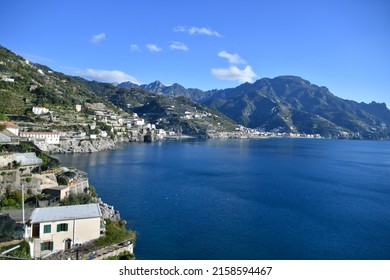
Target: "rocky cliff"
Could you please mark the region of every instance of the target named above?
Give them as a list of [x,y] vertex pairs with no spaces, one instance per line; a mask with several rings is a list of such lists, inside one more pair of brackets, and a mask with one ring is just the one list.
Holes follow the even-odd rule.
[[68,140],[61,141],[60,145],[48,145],[48,151],[51,153],[89,153],[96,152],[104,150],[109,150],[117,148],[116,147],[114,140],[108,139],[84,140],[70,139]]

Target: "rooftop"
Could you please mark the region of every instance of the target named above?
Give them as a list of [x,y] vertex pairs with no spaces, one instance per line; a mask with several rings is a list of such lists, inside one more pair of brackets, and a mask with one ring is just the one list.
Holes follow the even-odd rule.
[[25,135],[39,134],[52,135],[58,135],[61,133],[55,132],[40,132],[36,131],[34,132],[20,132],[21,136],[22,134]]
[[99,204],[86,204],[82,205],[62,206],[56,207],[38,208],[34,209],[33,213],[31,215],[30,219],[31,223],[68,220],[75,219],[81,219],[101,217],[101,213],[100,209]]
[[18,128],[18,125],[12,122],[6,121],[0,121],[1,124],[3,124],[8,128]]

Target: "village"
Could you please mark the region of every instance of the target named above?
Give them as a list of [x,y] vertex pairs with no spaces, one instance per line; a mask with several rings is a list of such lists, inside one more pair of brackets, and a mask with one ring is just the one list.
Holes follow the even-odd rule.
[[[111,234],[106,222],[120,224],[124,230],[125,221],[120,220],[120,214],[111,206],[106,204],[98,197],[94,188],[90,186],[87,174],[80,170],[58,166],[47,170],[44,162],[46,158],[42,159],[33,152],[13,152],[11,153],[1,153],[0,159],[0,248],[12,247],[16,250],[24,243],[28,247],[27,258],[38,259],[102,259],[107,258],[125,253],[133,255],[133,247],[135,236],[134,232],[123,230],[124,234],[120,239],[110,243],[97,246],[95,242]],[[0,250],[0,259],[15,259],[8,255],[12,250]]]
[[115,144],[121,142],[152,142],[160,140],[166,136],[166,132],[162,129],[157,129],[154,124],[147,123],[135,113],[131,114],[120,109],[115,110],[102,103],[87,103],[84,105],[75,105],[74,110],[59,108],[53,111],[45,107],[32,107],[31,118],[26,120],[24,119],[16,122],[6,121],[0,121],[0,125],[5,126],[5,130],[0,131],[0,142],[11,143],[22,141],[31,141],[43,151],[51,153],[70,153],[93,152],[115,148]]
[[[116,114],[102,104],[91,104],[88,108],[92,113],[87,125],[88,132],[83,131],[79,125],[83,115],[77,115],[78,105],[75,109],[76,113],[63,114],[61,117],[43,107],[33,107],[32,112],[37,118],[35,123],[1,121],[0,146],[0,259],[19,259],[21,253],[16,253],[17,257],[13,257],[13,252],[23,249],[22,259],[107,259],[123,256],[134,258],[133,250],[135,233],[125,228],[125,221],[121,220],[119,212],[99,198],[93,186],[89,185],[88,175],[81,170],[61,166],[57,160],[49,156],[49,152],[87,152],[87,150],[77,150],[73,148],[82,145],[83,141],[91,143],[88,152],[98,151],[100,147],[93,147],[93,141],[113,141],[108,148],[114,148],[115,142],[121,137],[120,141],[156,141],[162,135],[153,126],[134,115]],[[119,238],[106,242],[113,230],[121,233]],[[68,141],[78,144],[61,151]],[[76,121],[65,121],[65,118],[72,118]],[[59,130],[60,125],[67,130]]]
[[[133,250],[135,235],[132,231],[126,232],[125,223],[120,218],[119,212],[114,210],[114,207],[106,204],[98,197],[94,188],[89,185],[88,174],[75,168],[61,166],[59,162],[49,156],[52,153],[76,153],[97,152],[102,150],[115,149],[118,143],[127,142],[153,142],[169,138],[186,137],[174,131],[167,131],[157,128],[155,124],[148,123],[136,113],[132,113],[100,103],[85,103],[71,108],[56,108],[52,111],[43,106],[34,106],[28,114],[29,118],[23,118],[16,121],[0,121],[0,238],[0,244],[11,246],[10,250],[0,251],[0,258],[7,258],[13,244],[19,244],[23,239],[28,245],[28,258],[37,259],[103,259],[125,254],[134,258]],[[207,131],[208,138],[227,139],[242,139],[280,137],[304,137],[317,138],[321,135],[291,134],[284,134],[276,132],[266,132],[237,125],[234,132],[222,132],[211,129]],[[121,238],[103,246],[95,246],[94,242],[106,236],[110,231],[106,229],[106,222],[121,224],[120,228],[124,231]],[[200,119],[210,117],[205,113],[201,114],[195,111],[184,111],[182,119]]]

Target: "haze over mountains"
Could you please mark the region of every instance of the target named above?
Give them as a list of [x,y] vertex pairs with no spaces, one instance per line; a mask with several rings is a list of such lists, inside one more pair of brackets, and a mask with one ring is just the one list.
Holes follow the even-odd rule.
[[130,83],[121,83],[119,87],[137,87],[153,93],[171,96],[183,96],[216,109],[238,123],[251,128],[259,128],[266,131],[295,132],[314,134],[318,133],[326,137],[368,139],[388,139],[390,134],[390,111],[384,103],[359,103],[354,101],[341,99],[333,94],[325,87],[312,84],[308,81],[296,76],[281,76],[272,79],[262,78],[253,83],[245,83],[233,88],[218,90],[203,91],[191,88],[187,89],[177,83],[167,87],[158,81],[145,85],[138,85]]

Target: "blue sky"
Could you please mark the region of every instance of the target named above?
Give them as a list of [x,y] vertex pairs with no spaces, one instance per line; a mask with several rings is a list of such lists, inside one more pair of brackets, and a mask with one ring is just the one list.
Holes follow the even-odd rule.
[[95,80],[114,82],[129,80],[140,83],[148,83],[158,80],[167,85],[177,82],[186,87],[196,87],[204,90],[234,87],[246,81],[251,82],[263,77],[272,78],[281,75],[297,75],[315,84],[328,87],[332,93],[343,98],[367,102],[373,101],[385,102],[390,108],[390,1],[384,0],[351,1],[331,0],[308,1],[268,0],[217,1],[213,0],[181,1],[174,0],[156,1],[147,0],[137,1],[128,0],[90,1],[58,0],[54,1],[2,0],[0,12],[0,44],[32,61],[48,65],[54,70]]

